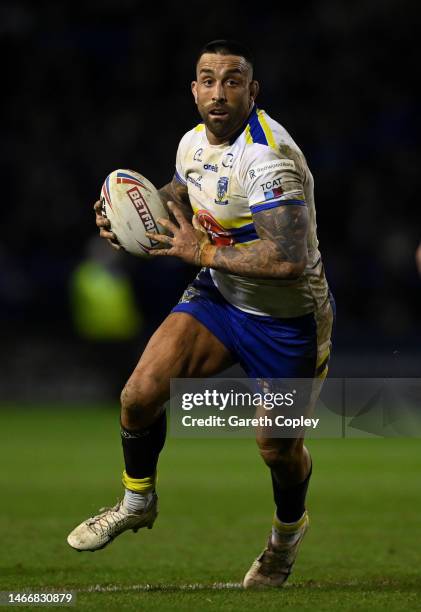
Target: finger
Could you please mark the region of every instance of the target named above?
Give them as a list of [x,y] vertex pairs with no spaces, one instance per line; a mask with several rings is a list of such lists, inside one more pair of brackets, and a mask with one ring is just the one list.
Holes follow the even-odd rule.
[[205,229],[200,222],[196,215],[194,215],[192,219],[192,224],[194,228],[195,229],[201,231],[202,233],[206,233],[206,231]]
[[174,249],[150,249],[148,252],[149,255],[153,257],[165,256],[169,256],[174,255],[173,250]]
[[106,218],[99,215],[97,215],[96,218],[96,225],[101,228],[102,227],[106,228],[110,228],[111,225],[109,219]]
[[116,237],[114,233],[106,230],[107,229],[101,228],[99,234],[101,238],[106,238],[104,239],[112,240],[117,243],[118,243],[117,237]]
[[174,216],[181,227],[185,225],[187,221],[182,213],[180,208],[173,202],[172,201],[168,201],[168,207],[171,212]]
[[156,241],[162,244],[168,244],[172,245],[174,238],[169,236],[155,233],[147,232],[146,231],[145,235],[152,240]]
[[167,229],[173,234],[179,229],[173,222],[167,219],[162,218],[158,218],[157,221],[160,225]]
[[110,227],[110,222],[108,218],[103,214],[102,209],[102,205],[100,201],[96,201],[98,202],[95,202],[94,206],[96,225],[99,227]]
[[117,243],[111,240],[108,240],[108,242],[112,248],[118,251],[119,250],[121,250],[121,246]]

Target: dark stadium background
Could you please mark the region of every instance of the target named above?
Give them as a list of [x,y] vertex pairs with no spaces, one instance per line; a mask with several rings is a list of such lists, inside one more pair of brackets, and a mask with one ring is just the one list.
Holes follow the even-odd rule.
[[143,320],[141,330],[128,341],[90,340],[75,331],[70,288],[75,268],[89,256],[107,257],[98,245],[92,209],[104,177],[117,166],[137,169],[159,186],[171,180],[178,141],[198,120],[189,89],[196,53],[205,42],[218,37],[236,37],[252,47],[256,61],[256,77],[262,83],[258,104],[287,128],[304,151],[316,180],[316,201],[321,249],[338,310],[332,376],[420,376],[421,284],[414,265],[414,251],[421,236],[419,193],[420,153],[417,149],[419,112],[412,90],[418,72],[417,49],[418,12],[406,1],[283,3],[278,10],[262,5],[191,3],[153,6],[131,0],[77,3],[15,1],[1,3],[0,26],[3,72],[1,163],[3,175],[0,281],[1,349],[0,399],[6,400],[96,400],[115,398],[150,333],[168,312],[195,271],[173,260],[142,261],[123,255],[111,262],[115,270],[130,277]]

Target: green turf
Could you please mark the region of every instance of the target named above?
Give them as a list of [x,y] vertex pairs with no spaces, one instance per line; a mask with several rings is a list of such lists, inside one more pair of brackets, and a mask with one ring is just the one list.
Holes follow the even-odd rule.
[[[78,609],[89,610],[299,610],[421,610],[420,548],[421,536],[421,489],[419,483],[421,456],[418,439],[312,440],[309,444],[314,460],[314,472],[308,502],[312,523],[288,586],[279,591],[247,592],[236,589],[212,590],[212,583],[239,583],[254,557],[261,551],[271,522],[272,506],[269,479],[252,440],[178,440],[170,438],[161,459],[159,480],[160,514],[153,530],[124,534],[105,550],[94,553],[76,553],[65,543],[68,531],[101,506],[113,504],[120,493],[121,460],[117,409],[20,409],[11,406],[0,409],[1,515],[0,590],[32,588],[62,588],[78,590]],[[95,586],[111,588],[109,592],[89,592]],[[183,585],[198,584],[198,590],[184,590]]]

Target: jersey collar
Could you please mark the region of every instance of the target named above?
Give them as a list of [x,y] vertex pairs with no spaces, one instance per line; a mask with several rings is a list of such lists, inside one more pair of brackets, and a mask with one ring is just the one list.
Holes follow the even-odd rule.
[[244,131],[249,123],[251,123],[256,117],[257,119],[257,108],[255,104],[253,104],[253,106],[249,114],[243,123],[238,129],[231,137],[229,140],[229,143],[231,146]]

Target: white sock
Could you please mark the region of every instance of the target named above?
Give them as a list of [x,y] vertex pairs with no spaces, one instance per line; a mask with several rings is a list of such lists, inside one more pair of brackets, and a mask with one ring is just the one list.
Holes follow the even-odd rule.
[[[290,544],[295,538],[300,537],[301,533],[300,527],[297,527],[297,530],[292,531],[288,532],[288,531],[283,532],[283,531],[277,529],[273,524],[272,529],[271,539],[272,543],[275,547],[287,542]],[[293,523],[281,523],[287,527],[290,527],[300,523],[304,515],[297,521]]]
[[273,546],[277,547],[281,546],[286,543],[290,544],[301,535],[301,531],[289,533],[281,533],[274,527],[272,527],[272,532],[271,539]]
[[125,489],[125,492],[123,502],[123,506],[127,511],[129,513],[138,513],[142,511],[149,502],[151,498],[152,494],[151,492],[145,493],[140,493]]

